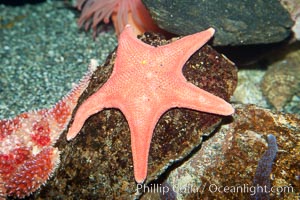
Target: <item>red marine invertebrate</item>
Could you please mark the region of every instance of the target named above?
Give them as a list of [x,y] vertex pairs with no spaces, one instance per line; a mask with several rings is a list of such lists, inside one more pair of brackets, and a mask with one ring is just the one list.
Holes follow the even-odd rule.
[[77,100],[87,86],[94,67],[92,65],[91,68],[78,85],[73,88],[73,90],[53,107],[49,109],[44,109],[20,114],[13,119],[4,120],[0,120],[0,199],[9,196],[23,198],[36,190],[43,184],[44,184],[54,171],[59,162],[59,152],[57,148],[53,147],[54,144],[67,125],[71,118],[71,115],[73,110],[77,104]]
[[105,23],[109,23],[109,19],[111,16],[117,35],[121,33],[126,24],[131,24],[134,28],[136,34],[140,34],[146,31],[154,31],[156,32],[160,30],[155,24],[151,18],[149,12],[142,3],[141,0],[77,0],[77,8],[83,11],[77,24],[81,27],[84,26],[86,30],[92,27],[94,38],[97,34],[97,25],[102,21]]

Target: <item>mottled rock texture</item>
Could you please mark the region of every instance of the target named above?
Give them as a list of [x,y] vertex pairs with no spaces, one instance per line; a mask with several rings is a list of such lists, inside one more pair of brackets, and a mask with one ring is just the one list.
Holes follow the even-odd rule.
[[263,78],[261,86],[264,94],[267,98],[270,103],[278,110],[285,110],[285,106],[289,103],[293,105],[290,112],[296,113],[300,114],[300,104],[299,100],[295,100],[294,105],[290,102],[294,96],[300,98],[300,43],[288,46],[275,54],[270,61],[271,62]]
[[[43,188],[29,198],[37,199],[131,199],[138,195],[136,194],[136,185],[133,174],[133,167],[130,143],[130,134],[128,125],[124,117],[120,111],[113,109],[108,109],[90,117],[86,122],[80,134],[70,142],[66,142],[66,133],[63,133],[56,145],[61,151],[61,163],[53,176]],[[204,113],[183,109],[172,109],[165,114],[159,121],[155,129],[154,136],[152,140],[149,158],[147,183],[163,174],[174,161],[182,159],[188,155],[195,148],[201,144],[203,135],[208,135],[222,122],[222,117],[216,115]],[[207,45],[196,52],[185,65],[183,72],[187,80],[204,89],[228,101],[236,86],[237,82],[237,68],[227,59]],[[98,68],[93,75],[90,84],[79,100],[79,105],[106,82],[112,72],[114,61],[116,55],[114,51],[110,56],[104,65]],[[143,41],[153,45],[162,45],[170,42],[155,35],[146,33],[142,38]]]
[[270,0],[266,1],[258,0],[242,0],[238,1],[234,0],[226,0],[228,1],[216,0],[203,1],[195,0],[184,1],[178,0],[143,0],[144,3],[149,10],[152,17],[161,28],[178,35],[186,35],[204,30],[211,26],[217,30],[213,41],[213,45],[234,45],[257,44],[264,44],[282,41],[290,35],[293,23],[288,12],[283,8],[278,0]]
[[[272,172],[270,177],[271,185],[285,191],[276,193],[271,191],[270,195],[270,199],[296,199],[300,191],[300,117],[292,114],[285,114],[278,112],[274,113],[269,110],[260,108],[253,105],[237,105],[235,113],[231,122],[224,126],[202,144],[201,149],[182,165],[171,172],[166,181],[173,187],[178,188],[177,195],[177,199],[250,199],[251,195],[250,187],[252,186],[255,173],[258,163],[268,146],[267,141],[267,135],[272,133],[276,138],[278,147],[278,151],[272,167]],[[239,186],[246,189],[241,192],[234,191],[221,192],[215,191],[216,187],[223,191],[225,186],[235,189]]]

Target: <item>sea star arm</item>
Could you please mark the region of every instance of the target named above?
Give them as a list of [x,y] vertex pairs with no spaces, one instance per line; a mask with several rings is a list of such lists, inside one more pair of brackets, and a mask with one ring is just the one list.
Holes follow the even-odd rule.
[[130,131],[131,135],[131,144],[133,160],[134,170],[134,176],[137,183],[142,183],[146,178],[147,174],[148,158],[150,147],[151,141],[156,123],[160,117],[165,111],[165,109],[162,109],[157,106],[153,106],[141,107],[137,106],[135,109],[129,108],[131,109],[125,108],[121,109],[122,112],[127,114],[125,116],[129,124]]
[[[207,29],[207,30],[190,35],[186,36],[175,41],[169,44],[162,46],[161,45],[158,49],[162,52],[159,54],[164,55],[169,55],[167,56],[173,59],[167,61],[172,62],[175,64],[168,66],[172,67],[172,70],[177,70],[177,74],[182,74],[182,68],[188,59],[199,49],[208,42],[214,34],[215,30],[212,28]],[[172,51],[169,50],[172,49]]]
[[179,85],[175,87],[179,88],[174,92],[175,97],[174,98],[176,107],[179,107],[188,108],[200,111],[205,112],[222,115],[230,115],[234,113],[234,109],[231,105],[221,98],[214,95],[204,90],[203,90],[189,82],[185,82],[187,83],[183,86]]
[[102,110],[106,107],[110,107],[110,106],[105,104],[105,102],[107,103],[105,95],[101,91],[103,90],[99,90],[99,91],[95,93],[91,96],[85,101],[81,105],[76,112],[73,122],[68,131],[67,136],[67,140],[70,140],[74,138],[79,132],[87,118],[88,118],[92,115]]

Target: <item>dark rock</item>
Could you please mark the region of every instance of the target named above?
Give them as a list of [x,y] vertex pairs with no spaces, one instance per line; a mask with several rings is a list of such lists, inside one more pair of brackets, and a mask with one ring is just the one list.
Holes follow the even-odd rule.
[[278,0],[270,0],[266,1],[258,0],[242,0],[238,1],[234,0],[229,0],[225,1],[219,0],[200,1],[196,0],[183,1],[177,0],[143,0],[144,3],[149,10],[152,17],[161,28],[178,35],[186,35],[204,30],[210,27],[212,27],[216,29],[215,37],[213,41],[213,45],[234,45],[257,44],[264,44],[278,42],[282,41],[290,35],[293,23],[288,12],[283,8]]
[[[233,121],[229,124],[224,126],[210,138],[202,144],[201,149],[182,165],[171,172],[167,180],[172,187],[177,189],[177,195],[179,199],[250,199],[251,195],[255,194],[253,183],[257,166],[268,146],[267,139],[267,135],[271,134],[275,136],[277,141],[278,151],[273,164],[270,178],[271,186],[282,190],[282,192],[270,192],[270,199],[295,199],[300,191],[300,119],[298,115],[288,114],[283,114],[279,112],[274,112],[251,105],[237,105]],[[231,188],[231,191],[224,192],[225,187]],[[221,192],[213,191],[218,187]],[[240,186],[239,193],[236,189]],[[188,189],[190,189],[188,193],[184,193]]]
[[[137,196],[136,191],[137,186],[134,179],[133,170],[133,164],[130,143],[130,133],[128,125],[124,117],[120,111],[113,109],[108,109],[90,117],[86,122],[79,135],[70,142],[66,142],[66,132],[63,133],[56,145],[61,151],[61,163],[53,176],[42,189],[33,196],[36,199],[131,199]],[[157,178],[166,171],[169,166],[175,161],[186,157],[193,149],[201,144],[203,135],[208,135],[219,125],[222,120],[221,116],[193,111],[185,109],[173,109],[164,114],[159,121],[155,129],[155,133],[152,140],[149,158],[147,183]],[[231,62],[210,47],[206,45],[194,54],[186,64],[183,71],[188,80],[200,87],[228,101],[237,84],[237,69]],[[81,96],[78,106],[106,82],[112,72],[115,56],[115,52],[110,55],[104,66],[99,67],[93,75],[90,84],[85,92]],[[153,45],[161,45],[171,42],[163,39],[156,35],[147,34],[140,38],[144,41]]]

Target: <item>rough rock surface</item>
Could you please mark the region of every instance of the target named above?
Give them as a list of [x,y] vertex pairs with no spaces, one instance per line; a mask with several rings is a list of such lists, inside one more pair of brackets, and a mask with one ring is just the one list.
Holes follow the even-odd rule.
[[174,0],[170,1],[166,0],[143,0],[144,3],[149,10],[152,17],[161,28],[178,35],[186,35],[204,30],[211,26],[216,29],[215,39],[213,41],[213,45],[234,45],[257,44],[264,44],[282,41],[290,35],[293,23],[288,12],[283,8],[278,0],[270,0],[266,1],[258,0],[242,0],[238,1],[234,0],[229,0],[225,1],[219,0],[202,1],[194,0],[186,1]]
[[[278,110],[286,110],[285,107],[292,99],[294,95],[300,99],[300,45],[299,43],[287,47],[282,49],[282,50],[272,57],[271,63],[266,72],[262,81],[261,87],[264,94],[267,98],[270,103]],[[300,104],[299,100],[295,100],[295,104],[290,109],[295,113],[300,114]]]
[[[42,189],[32,195],[29,199],[126,199],[130,199],[140,195],[136,194],[136,185],[133,174],[133,167],[130,143],[130,134],[128,125],[122,113],[114,109],[108,109],[94,115],[87,120],[80,134],[70,142],[66,142],[66,133],[63,133],[56,145],[61,151],[61,163],[53,176]],[[195,148],[201,144],[203,135],[208,135],[222,122],[222,117],[220,116],[183,109],[172,109],[165,114],[159,121],[155,129],[155,133],[152,140],[149,158],[147,183],[163,174],[172,163],[185,157]],[[206,45],[194,54],[186,64],[183,70],[185,77],[190,81],[200,87],[228,101],[236,86],[237,82],[237,69],[230,61],[214,50],[210,47]],[[113,52],[104,65],[100,67],[94,73],[90,84],[79,100],[79,105],[100,87],[104,84],[111,74],[114,62],[115,54]],[[162,45],[170,42],[163,39],[156,35],[146,34],[141,39],[153,45]]]
[[[251,195],[250,187],[252,186],[254,177],[258,162],[266,150],[268,145],[266,141],[268,134],[272,134],[276,137],[278,148],[279,149],[272,167],[271,180],[271,186],[276,187],[281,190],[285,189],[285,192],[271,192],[270,199],[296,199],[300,191],[300,120],[299,116],[290,114],[274,113],[269,110],[260,108],[253,105],[237,105],[235,113],[231,122],[224,126],[202,144],[201,149],[182,165],[171,172],[166,181],[173,188],[177,188],[177,199],[250,199]],[[218,187],[223,192],[225,186],[235,189],[239,186],[246,189],[242,192],[229,191],[221,193],[214,190]],[[142,197],[146,199],[154,194],[147,194]]]
[[270,107],[265,96],[263,94],[260,85],[261,85],[261,81],[266,71],[259,68],[252,68],[250,69],[240,69],[238,72],[238,84],[233,96],[233,101],[237,103],[244,104],[254,104],[261,107],[268,108]]

